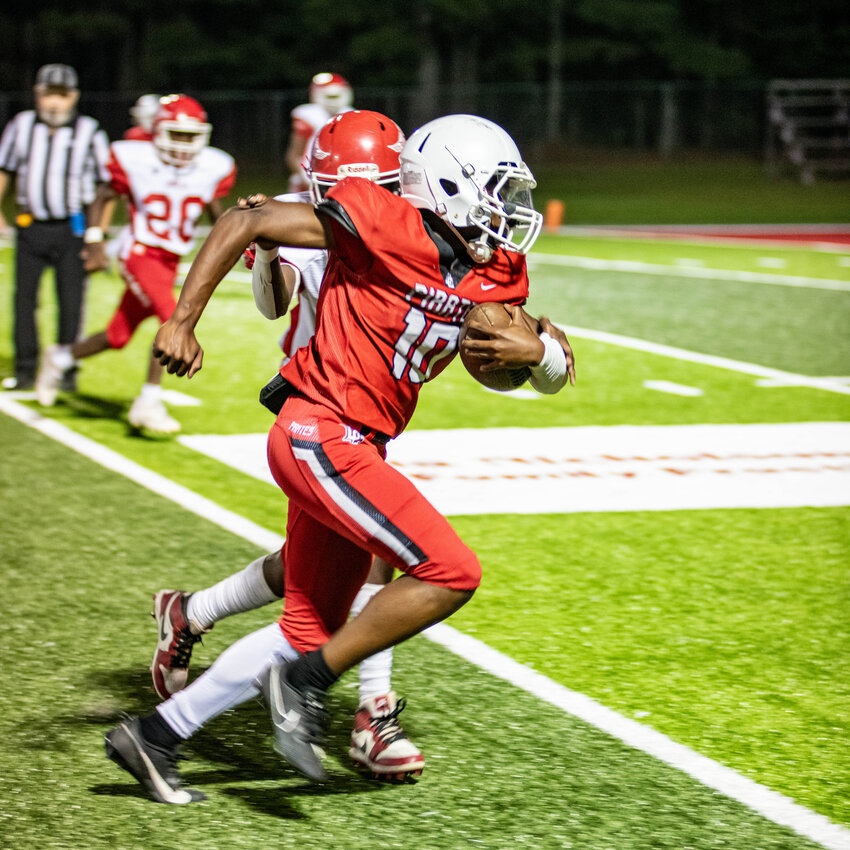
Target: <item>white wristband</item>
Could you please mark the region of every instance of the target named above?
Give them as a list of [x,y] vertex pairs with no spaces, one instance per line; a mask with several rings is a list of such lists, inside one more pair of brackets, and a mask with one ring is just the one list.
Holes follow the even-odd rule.
[[567,380],[567,364],[566,355],[560,344],[546,332],[538,335],[544,345],[544,353],[540,363],[530,368],[531,374],[529,381],[538,392],[549,394],[558,392],[565,384]]
[[266,249],[262,248],[258,245],[255,246],[255,262],[260,261],[258,262],[269,264],[276,258],[278,257],[278,248]]
[[102,228],[97,226],[91,226],[86,228],[84,235],[84,244],[91,244],[103,242],[104,236]]

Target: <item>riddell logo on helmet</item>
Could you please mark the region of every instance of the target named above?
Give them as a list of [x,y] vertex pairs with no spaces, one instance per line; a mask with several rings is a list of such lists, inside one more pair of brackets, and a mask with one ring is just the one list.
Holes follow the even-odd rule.
[[377,164],[373,163],[348,163],[339,166],[338,173],[338,177],[353,176],[371,176],[379,174],[379,168]]

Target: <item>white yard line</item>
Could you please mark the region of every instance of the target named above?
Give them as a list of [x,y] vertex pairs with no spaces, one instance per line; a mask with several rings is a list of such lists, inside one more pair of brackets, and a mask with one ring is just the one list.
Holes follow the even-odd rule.
[[797,374],[723,357],[695,352],[645,340],[612,333],[574,326],[557,324],[569,336],[589,339],[682,360],[734,371],[774,380],[785,386],[801,386],[844,394],[850,394],[850,388],[844,384],[845,378],[813,377]]
[[[850,831],[785,796],[747,778],[652,729],[609,709],[587,696],[570,690],[481,642],[444,624],[437,624],[423,634],[473,664],[561,709],[623,742],[685,773],[703,784],[744,805],[776,824],[784,826],[830,850],[850,850]],[[35,429],[103,466],[124,476],[267,551],[281,545],[281,537],[99,444],[11,399],[0,397],[0,411]]]
[[596,258],[536,253],[531,253],[528,258],[530,266],[535,263],[597,270],[657,275],[664,276],[720,280],[841,291],[850,291],[850,281],[732,270],[706,268],[701,266],[665,265],[623,260],[608,260]]
[[744,805],[777,824],[785,826],[831,850],[848,850],[850,846],[850,831],[823,816],[797,804],[789,798],[739,774],[735,771],[674,741],[664,734],[613,711],[589,697],[565,687],[470,636],[441,623],[424,632],[428,637],[471,663],[559,708],[632,747],[645,753],[685,773],[699,782]]

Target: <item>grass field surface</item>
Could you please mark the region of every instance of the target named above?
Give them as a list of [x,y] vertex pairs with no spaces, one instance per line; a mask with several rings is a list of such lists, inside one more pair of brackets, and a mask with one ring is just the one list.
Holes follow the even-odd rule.
[[[653,758],[419,636],[396,650],[395,687],[410,700],[402,721],[427,758],[425,773],[416,785],[378,786],[351,771],[345,761],[349,720],[357,702],[351,674],[335,690],[328,747],[331,786],[311,788],[273,754],[269,720],[260,704],[247,705],[214,721],[187,746],[186,779],[211,797],[206,803],[175,810],[148,802],[131,779],[103,757],[102,736],[122,711],[144,711],[156,704],[146,669],[155,644],[149,595],[164,586],[200,587],[217,580],[260,554],[253,545],[0,413],[3,575],[2,660],[10,675],[3,699],[0,845],[7,847],[258,847],[269,843],[310,848],[408,847],[677,848],[794,848],[850,846],[850,805],[848,640],[850,516],[847,506],[518,514],[506,500],[498,514],[451,516],[452,523],[481,558],[486,580],[472,601],[449,624],[567,688],[586,696],[822,816],[825,831],[791,828]],[[694,244],[549,236],[532,259],[532,310],[573,328],[579,383],[553,398],[504,397],[482,391],[456,363],[425,390],[410,429],[656,426],[829,422],[850,420],[847,290],[818,287],[817,280],[850,281],[841,253],[777,249],[787,266],[759,264],[764,246],[737,245],[728,251]],[[272,532],[284,528],[285,500],[278,490],[173,440],[147,440],[129,432],[125,413],[144,375],[144,359],[156,326],[146,322],[129,348],[84,363],[78,396],[62,396],[49,418]],[[266,432],[271,416],[255,402],[258,387],[276,370],[278,331],[253,310],[249,287],[237,276],[221,285],[197,331],[206,351],[204,370],[191,382],[166,377],[166,386],[197,398],[200,406],[171,408],[186,434],[233,435]],[[235,638],[274,619],[272,607],[218,624],[196,653],[198,672]],[[113,274],[91,279],[88,330],[101,328],[119,299],[122,285]],[[563,264],[564,257],[664,266],[661,273]],[[0,372],[11,373],[8,315],[0,316]],[[0,252],[0,299],[9,304],[11,251]],[[759,368],[802,379],[828,379],[821,387],[760,378]],[[702,394],[685,396],[649,389],[646,380],[691,387]],[[52,337],[53,307],[47,286],[41,316],[45,339]],[[685,258],[718,275],[677,274]],[[743,279],[751,272],[776,276],[776,283]],[[789,285],[783,277],[805,277],[812,285]],[[777,475],[776,487],[793,487],[793,481]]]

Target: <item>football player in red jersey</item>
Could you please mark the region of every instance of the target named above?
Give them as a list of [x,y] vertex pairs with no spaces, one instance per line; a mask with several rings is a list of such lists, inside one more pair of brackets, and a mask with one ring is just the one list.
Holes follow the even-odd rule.
[[[109,164],[110,183],[102,185],[87,214],[90,225],[85,233],[86,270],[91,271],[107,267],[102,228],[94,224],[103,221],[103,207],[121,195],[127,196],[131,204],[131,237],[122,246],[120,258],[121,274],[126,286],[122,301],[105,330],[68,346],[51,346],[45,354],[35,385],[39,403],[47,407],[55,403],[62,371],[79,360],[107,350],[124,348],[144,319],[155,314],[162,323],[169,317],[176,303],[173,292],[179,260],[193,249],[196,223],[205,210],[214,222],[222,210],[221,198],[228,194],[236,177],[233,157],[207,145],[211,129],[202,105],[187,95],[172,95],[161,99],[154,122],[152,141],[122,140],[111,144]],[[162,366],[151,357],[146,382],[127,414],[131,427],[160,434],[176,433],[181,425],[168,414],[161,397]]]
[[308,187],[307,179],[302,166],[303,158],[309,147],[310,140],[333,116],[352,110],[353,92],[352,87],[345,78],[336,73],[322,72],[313,76],[309,90],[309,103],[299,105],[292,110],[290,136],[285,156],[285,163],[290,172],[288,192],[306,191]]
[[[269,436],[268,455],[273,475],[290,500],[284,549],[285,609],[280,624],[284,647],[268,674],[267,686],[278,752],[312,780],[326,778],[320,759],[327,690],[342,674],[363,659],[446,618],[470,599],[481,578],[478,560],[445,519],[404,476],[385,462],[385,443],[407,426],[422,384],[442,371],[456,352],[461,322],[473,303],[497,301],[519,307],[529,294],[524,255],[532,245],[543,221],[531,204],[532,176],[510,136],[496,124],[474,116],[448,116],[421,127],[407,142],[401,154],[401,198],[366,180],[347,177],[332,187],[318,206],[269,202],[256,207],[230,211],[217,223],[191,268],[175,312],[157,334],[153,351],[172,373],[193,376],[202,366],[203,353],[193,331],[213,291],[250,242],[330,249],[330,259],[320,297],[316,335],[283,368],[264,394],[280,412]],[[180,710],[181,691],[148,717],[123,723],[107,734],[107,753],[156,795],[166,793],[170,802],[191,802],[198,793],[182,789],[175,765],[178,745],[197,728],[197,719]],[[536,335],[517,309],[517,321],[471,347],[497,367],[531,368],[533,387],[554,393],[575,377],[569,342],[542,318]],[[345,620],[375,553],[405,573],[376,594],[357,618]]]
[[[161,590],[153,597],[158,640],[151,667],[154,690],[164,700],[186,686],[193,645],[221,619],[266,605],[284,596],[282,556],[278,549],[213,585],[192,593],[176,590]],[[398,127],[385,116],[371,111],[354,111],[331,120],[313,139],[306,166],[311,191],[278,196],[278,200],[319,202],[328,188],[350,174],[365,177],[397,193],[399,189],[399,155],[404,139]],[[391,686],[393,651],[391,647],[363,661],[359,666],[360,703],[356,712],[349,754],[377,777],[398,779],[406,774],[421,774],[425,759],[400,726],[397,717],[402,705]],[[270,320],[284,315],[293,296],[297,294],[298,305],[292,312],[292,323],[281,343],[287,360],[314,335],[316,306],[328,258],[327,250],[279,249],[257,250],[252,269],[252,285],[258,310]],[[351,609],[351,617],[358,615],[370,598],[393,578],[393,566],[376,557],[366,581],[358,592]]]

